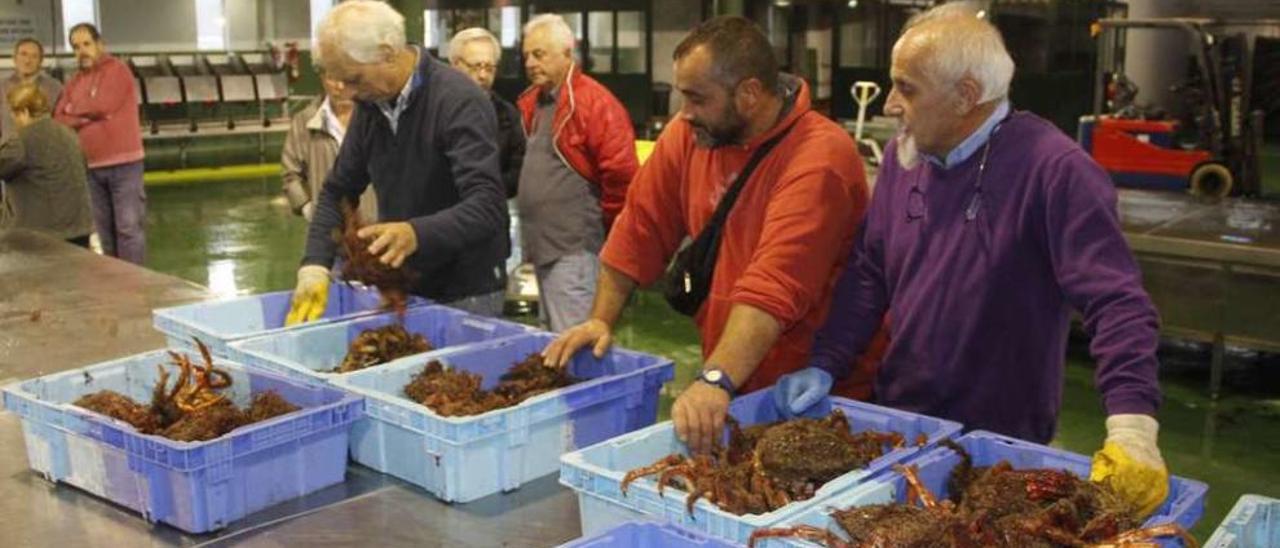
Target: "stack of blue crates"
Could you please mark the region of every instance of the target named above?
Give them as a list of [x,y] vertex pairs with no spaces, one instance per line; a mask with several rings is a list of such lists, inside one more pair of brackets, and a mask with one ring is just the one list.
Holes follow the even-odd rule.
[[[348,447],[354,461],[420,486],[444,501],[462,502],[513,489],[559,469],[561,483],[577,491],[583,533],[590,537],[565,546],[718,546],[746,542],[758,528],[806,524],[837,530],[828,515],[833,508],[905,500],[904,479],[890,466],[910,462],[933,492],[946,497],[946,478],[960,457],[937,442],[954,437],[982,467],[1007,459],[1017,468],[1055,468],[1088,475],[1088,457],[983,432],[961,435],[959,423],[839,398],[829,398],[810,412],[813,417],[841,409],[855,430],[899,432],[909,443],[820,487],[814,497],[762,515],[735,516],[702,499],[689,512],[683,491],[671,488],[661,497],[652,478],[639,479],[624,496],[619,485],[627,472],[687,449],[677,440],[671,422],[655,424],[660,388],[674,377],[674,364],[667,359],[613,347],[602,359],[579,351],[568,370],[582,382],[530,398],[515,406],[466,417],[443,417],[404,396],[403,387],[431,360],[482,376],[484,389],[491,389],[511,366],[544,349],[556,336],[506,321],[479,317],[414,298],[402,321],[409,332],[424,335],[435,349],[348,374],[333,374],[356,335],[401,320],[383,311],[377,292],[335,282],[322,319],[285,329],[290,291],[156,310],[153,321],[172,346],[200,361],[191,351],[195,337],[207,344],[234,379],[228,394],[243,407],[255,393],[272,389],[303,409],[205,442],[187,443],[138,433],[131,426],[71,405],[78,396],[109,388],[145,403],[168,354],[157,351],[5,386],[3,405],[21,416],[30,466],[50,480],[68,483],[186,531],[197,533],[219,529],[247,514],[344,480]],[[1279,511],[1274,500],[1246,497],[1211,541],[1210,546],[1251,546],[1280,544],[1272,519]],[[1169,498],[1146,525],[1175,522],[1189,529],[1202,516],[1206,485],[1174,476]],[[743,427],[780,420],[768,389],[735,398],[729,411]],[[768,539],[766,545],[805,545],[793,539]]]

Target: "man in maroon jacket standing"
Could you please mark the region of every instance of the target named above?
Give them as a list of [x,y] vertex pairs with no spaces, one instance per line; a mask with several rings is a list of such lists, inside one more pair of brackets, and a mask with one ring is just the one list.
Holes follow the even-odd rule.
[[574,36],[566,22],[556,14],[545,14],[531,19],[524,29],[523,48],[526,72],[532,86],[517,99],[527,140],[517,196],[521,223],[524,257],[534,264],[540,292],[540,317],[552,331],[561,331],[588,320],[599,271],[598,255],[609,227],[622,208],[630,181],[638,168],[632,122],[626,109],[603,85],[582,73],[573,60]]
[[67,84],[55,108],[55,119],[77,131],[80,143],[88,164],[88,181],[96,228],[104,254],[142,265],[145,255],[145,195],[143,187],[143,150],[137,103],[138,93],[132,72],[126,64],[107,53],[98,29],[90,24],[81,22],[70,29],[69,38],[80,69]]

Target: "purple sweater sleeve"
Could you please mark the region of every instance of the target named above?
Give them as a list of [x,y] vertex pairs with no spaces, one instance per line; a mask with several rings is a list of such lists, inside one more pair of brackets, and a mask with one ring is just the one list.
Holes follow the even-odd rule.
[[825,370],[838,380],[847,376],[855,357],[864,351],[879,327],[887,305],[888,295],[884,271],[883,235],[887,214],[890,190],[882,178],[873,196],[871,204],[856,237],[855,245],[835,286],[827,319],[824,324],[816,333],[809,365]]
[[1116,193],[1109,177],[1095,162],[1077,148],[1046,164],[1042,180],[1046,181],[1045,224],[1047,248],[1058,283],[1070,304],[1082,314],[1084,331],[1091,337],[1090,351],[1097,363],[1095,381],[1108,414],[1135,413],[1154,415],[1161,398],[1157,377],[1158,313],[1142,285],[1140,271],[1122,233],[1116,209]]

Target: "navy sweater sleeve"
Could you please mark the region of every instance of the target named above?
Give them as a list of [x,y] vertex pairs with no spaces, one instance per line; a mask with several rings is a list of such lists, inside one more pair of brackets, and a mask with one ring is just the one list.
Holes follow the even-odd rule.
[[491,102],[477,86],[453,88],[442,98],[443,104],[440,110],[447,118],[441,121],[440,134],[445,154],[449,161],[459,201],[452,206],[434,213],[408,219],[416,232],[419,254],[434,255],[452,254],[487,240],[507,228],[505,193],[500,175],[496,117]]
[[[334,230],[343,225],[339,205],[343,197],[357,202],[369,184],[370,178],[367,167],[368,152],[367,147],[368,140],[367,135],[370,131],[369,116],[379,114],[372,109],[361,105],[354,112],[333,168],[328,175],[317,198],[312,220],[308,229],[303,264],[331,267],[334,261],[337,245],[332,236]],[[365,219],[366,223],[377,222],[373,219]]]

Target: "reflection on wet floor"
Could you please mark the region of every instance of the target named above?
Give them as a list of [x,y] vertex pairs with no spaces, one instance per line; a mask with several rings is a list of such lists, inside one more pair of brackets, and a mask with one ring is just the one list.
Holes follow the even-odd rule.
[[291,212],[281,193],[278,178],[224,182],[148,188],[147,236],[149,249],[147,266],[207,286],[223,297],[291,288],[302,255],[306,229],[305,221]]
[[[1170,345],[1162,354],[1162,383],[1165,398],[1160,413],[1160,447],[1173,473],[1207,482],[1211,486],[1205,515],[1194,532],[1203,542],[1241,494],[1250,492],[1280,498],[1280,379],[1280,357],[1239,352],[1230,358],[1222,397],[1216,403],[1207,397],[1209,353],[1201,346]],[[278,179],[148,188],[148,266],[210,287],[220,294],[236,295],[292,288],[306,231],[305,221],[291,213],[280,194]],[[673,357],[678,365],[675,382],[664,391],[664,414],[672,396],[691,380],[700,362],[696,333],[689,319],[672,312],[658,295],[642,293],[636,297],[619,328],[618,338],[621,345]],[[1058,436],[1053,445],[1087,455],[1101,446],[1104,435],[1102,404],[1092,384],[1092,365],[1085,342],[1072,339]]]

